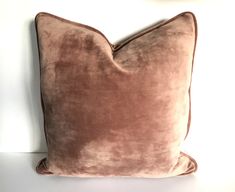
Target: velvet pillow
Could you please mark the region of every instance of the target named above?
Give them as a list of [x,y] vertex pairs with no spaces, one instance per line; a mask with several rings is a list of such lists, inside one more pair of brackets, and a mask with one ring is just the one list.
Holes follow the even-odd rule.
[[124,176],[154,178],[167,177],[192,173],[196,170],[197,164],[191,157],[180,151],[180,147],[188,132],[190,124],[190,96],[191,76],[197,33],[195,16],[190,12],[184,12],[165,22],[148,28],[122,41],[113,46],[100,31],[85,25],[69,21],[47,13],[40,13],[35,17],[40,57],[41,75],[41,89],[45,126],[45,132],[48,148],[48,157],[40,161],[36,171],[41,174],[48,174],[85,177],[112,176]]

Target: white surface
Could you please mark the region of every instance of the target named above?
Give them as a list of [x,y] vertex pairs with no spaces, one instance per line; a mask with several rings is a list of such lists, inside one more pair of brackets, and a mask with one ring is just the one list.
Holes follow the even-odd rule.
[[207,169],[201,170],[195,175],[161,179],[144,179],[122,178],[101,178],[85,179],[69,177],[42,176],[37,174],[34,169],[39,159],[45,156],[44,154],[10,153],[0,153],[0,192],[69,192],[82,191],[95,192],[99,191],[106,192],[206,192],[210,191],[217,192],[235,192],[235,187],[234,183],[235,179],[235,173],[229,175],[225,174],[219,174],[216,170],[210,175],[215,175],[215,177],[203,177],[199,176],[206,173]]

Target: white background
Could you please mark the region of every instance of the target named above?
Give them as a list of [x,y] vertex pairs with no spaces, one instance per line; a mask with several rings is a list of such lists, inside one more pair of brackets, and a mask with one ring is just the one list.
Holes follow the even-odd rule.
[[42,113],[40,103],[39,78],[39,69],[36,37],[33,20],[36,14],[41,11],[48,12],[78,22],[93,26],[103,32],[108,38],[113,43],[128,35],[162,19],[173,17],[183,11],[193,11],[198,19],[198,41],[193,75],[192,92],[192,126],[188,137],[184,144],[183,149],[190,154],[199,162],[199,175],[201,170],[207,170],[200,174],[200,178],[212,177],[211,182],[216,182],[217,175],[226,174],[233,174],[235,167],[233,163],[235,159],[235,85],[235,31],[234,24],[235,14],[233,1],[219,0],[120,0],[43,0],[37,1],[29,0],[0,0],[0,152],[46,152],[45,138],[44,140]]

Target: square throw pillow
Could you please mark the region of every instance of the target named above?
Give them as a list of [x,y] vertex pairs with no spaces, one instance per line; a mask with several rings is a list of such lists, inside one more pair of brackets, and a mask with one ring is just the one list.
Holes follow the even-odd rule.
[[111,44],[101,32],[89,26],[69,21],[47,13],[39,13],[35,20],[37,32],[41,72],[41,87],[42,101],[45,123],[45,132],[48,148],[48,157],[40,161],[37,167],[37,172],[41,174],[86,177],[113,176],[120,176],[158,178],[189,174],[197,170],[197,165],[194,159],[180,150],[181,145],[187,135],[190,124],[190,92],[192,68],[195,49],[197,32],[195,16],[190,12],[184,12],[165,22],[148,28],[126,39],[115,45]]

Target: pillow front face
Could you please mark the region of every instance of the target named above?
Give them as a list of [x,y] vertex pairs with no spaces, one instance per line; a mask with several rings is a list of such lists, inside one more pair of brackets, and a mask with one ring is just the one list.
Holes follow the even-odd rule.
[[194,15],[189,12],[184,12],[161,24],[150,27],[123,41],[116,45],[112,45],[102,33],[92,27],[69,21],[47,13],[39,13],[36,17],[36,24],[40,57],[41,75],[41,90],[45,124],[45,132],[48,148],[48,157],[40,161],[36,172],[43,174],[51,174],[69,176],[91,177],[106,176],[124,176],[154,178],[167,177],[192,173],[197,169],[196,163],[191,157],[180,151],[180,147],[188,132],[190,121],[190,91],[192,67],[196,41],[196,21]]

